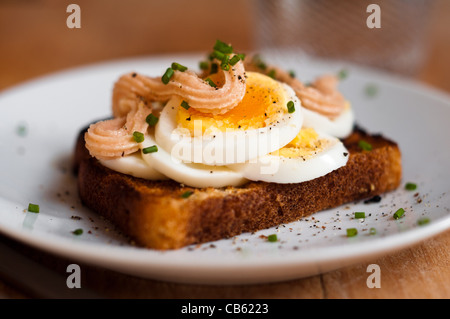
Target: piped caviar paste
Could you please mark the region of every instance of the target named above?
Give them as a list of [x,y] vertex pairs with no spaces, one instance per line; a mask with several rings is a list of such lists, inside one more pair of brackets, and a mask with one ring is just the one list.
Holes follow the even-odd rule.
[[249,57],[235,52],[231,45],[218,40],[207,60],[200,62],[200,71],[194,70],[174,61],[162,76],[150,77],[134,72],[122,75],[114,85],[112,101],[112,119],[92,124],[85,135],[86,146],[92,156],[97,158],[104,166],[125,174],[152,180],[172,179],[182,184],[194,187],[219,187],[243,185],[250,180],[278,183],[297,183],[317,178],[347,164],[348,152],[340,140],[351,133],[354,121],[353,111],[349,103],[337,89],[338,77],[331,75],[322,76],[309,85],[304,85],[292,73],[266,63],[257,55]]

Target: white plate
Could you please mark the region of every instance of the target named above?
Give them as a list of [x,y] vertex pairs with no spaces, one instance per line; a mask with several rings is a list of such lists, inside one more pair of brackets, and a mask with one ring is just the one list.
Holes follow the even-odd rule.
[[[160,75],[171,62],[176,61],[195,68],[202,55],[190,55],[119,61],[71,70],[35,80],[3,92],[0,96],[0,143],[1,155],[0,178],[0,232],[32,246],[83,262],[138,276],[185,283],[232,284],[271,282],[303,277],[335,269],[404,248],[450,228],[450,171],[447,166],[450,161],[450,127],[447,122],[450,117],[450,99],[445,95],[429,88],[384,74],[342,63],[304,60],[299,61],[289,57],[279,61],[281,65],[294,70],[302,80],[307,81],[318,75],[346,68],[350,75],[341,84],[342,91],[352,101],[358,123],[373,133],[382,133],[398,142],[403,154],[404,178],[402,185],[409,181],[417,183],[418,189],[412,192],[401,187],[394,192],[384,195],[381,202],[369,205],[359,202],[321,212],[300,221],[251,234],[246,233],[230,239],[165,252],[143,249],[130,245],[112,225],[81,205],[76,191],[76,181],[71,172],[71,158],[77,134],[87,123],[111,115],[110,107],[112,84],[122,74],[134,70],[147,75]],[[39,214],[25,212],[29,202],[41,205]],[[404,218],[395,221],[391,215],[400,207],[406,210]],[[275,233],[280,240],[273,244],[260,236]],[[357,228],[359,233],[356,237],[346,238],[346,228]],[[367,217],[364,221],[352,218],[355,211],[364,211]],[[424,226],[417,226],[417,219],[427,216],[431,222]],[[367,86],[377,89],[375,96],[368,96]],[[77,237],[71,232],[79,227],[85,232]],[[377,235],[368,235],[371,227],[377,228]]]

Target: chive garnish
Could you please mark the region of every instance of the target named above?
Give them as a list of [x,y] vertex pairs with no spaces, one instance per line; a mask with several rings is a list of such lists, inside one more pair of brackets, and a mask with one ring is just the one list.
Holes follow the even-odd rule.
[[187,110],[190,108],[189,104],[185,101],[183,100],[181,103],[181,107],[182,107]]
[[182,199],[183,198],[187,198],[191,196],[194,192],[192,191],[187,191],[181,194]]
[[357,229],[355,228],[350,228],[346,229],[347,238],[348,237],[353,237],[357,235],[358,233]]
[[229,62],[233,67],[240,59],[240,57],[238,55],[234,55],[229,61]]
[[28,211],[32,213],[39,213],[39,205],[35,204],[29,203],[28,207]]
[[240,59],[240,60],[244,61],[246,56],[246,55],[242,53],[238,53],[236,54]]
[[431,220],[427,217],[422,217],[424,218],[421,218],[417,220],[417,224],[420,226],[428,224],[430,221]]
[[358,142],[358,146],[363,150],[367,151],[371,151],[372,149],[372,145],[369,143],[363,140],[361,140]]
[[290,70],[289,73],[290,77],[295,78],[296,75],[294,71],[292,70]]
[[214,50],[218,51],[225,54],[228,54],[233,52],[233,47],[230,45],[225,43],[225,42],[218,40],[217,40],[213,48],[214,48]]
[[174,73],[174,71],[171,67],[167,68],[161,79],[164,84],[168,84],[168,83],[172,77]]
[[205,81],[212,87],[216,88],[218,86],[209,78],[208,77]]
[[17,128],[17,130],[16,131],[19,136],[23,137],[27,135],[27,126],[24,124],[20,124]]
[[221,66],[221,67],[224,71],[228,71],[230,68],[229,61],[229,57],[227,54],[222,61]]
[[183,72],[187,70],[188,69],[187,67],[175,62],[173,62],[171,66],[171,67],[173,70],[177,70]]
[[140,143],[144,141],[144,134],[140,132],[136,131],[134,132],[133,133],[133,139],[138,143]]
[[348,71],[345,69],[343,69],[339,71],[337,75],[340,80],[343,80],[348,77]]
[[417,186],[415,183],[408,182],[407,184],[406,182],[405,189],[411,191],[416,190]]
[[146,122],[147,122],[149,126],[155,126],[159,120],[159,118],[152,114],[149,114],[146,118]]
[[276,242],[278,239],[276,234],[272,234],[268,236],[267,239],[269,242]]
[[267,66],[263,60],[261,59],[260,55],[255,55],[254,57],[253,55],[252,61],[256,66],[262,70],[264,70],[268,67]]
[[206,61],[201,61],[199,64],[199,68],[202,70],[207,70],[209,67],[209,63]]
[[357,229],[355,228],[350,228],[346,229],[347,238],[348,237],[353,237],[357,235],[358,233]]
[[213,57],[219,59],[217,60],[223,61],[225,58],[226,56],[227,55],[219,51],[213,51]]
[[366,85],[365,92],[368,97],[375,97],[378,92],[378,88],[377,86],[373,84]]
[[376,233],[376,229],[373,227],[371,227],[369,231],[370,236],[371,235],[375,235]]
[[400,208],[394,213],[393,218],[397,220],[398,219],[402,217],[404,215],[405,211],[403,208]]
[[355,212],[355,219],[364,219],[365,217],[365,212]]
[[71,232],[75,235],[80,235],[84,232],[83,231],[80,227],[79,229],[77,229]]
[[142,149],[143,153],[146,154],[156,152],[158,151],[158,147],[155,145],[148,147]]
[[295,106],[293,101],[290,101],[287,103],[288,113],[293,113],[295,110]]
[[273,79],[275,79],[276,72],[275,69],[271,69],[268,73],[267,75]]

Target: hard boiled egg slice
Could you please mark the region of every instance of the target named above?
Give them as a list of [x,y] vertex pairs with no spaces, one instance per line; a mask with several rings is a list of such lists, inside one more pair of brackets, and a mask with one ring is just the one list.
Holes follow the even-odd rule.
[[298,183],[303,182],[317,178],[327,174],[345,165],[347,162],[349,154],[347,150],[340,140],[327,134],[317,132],[311,128],[307,128],[301,130],[297,137],[284,147],[277,151],[259,158],[255,161],[242,164],[236,164],[228,166],[250,180],[280,183]]
[[136,177],[142,178],[150,180],[167,180],[168,178],[152,167],[147,164],[142,158],[140,152],[121,157],[116,159],[106,160],[99,160],[102,165],[113,170],[118,172]]
[[353,131],[354,123],[354,113],[349,103],[346,103],[345,110],[337,118],[331,119],[325,116],[318,113],[305,108],[303,108],[304,121],[303,122],[303,127],[310,127],[322,132],[333,136],[339,138],[344,138],[348,136]]
[[[151,132],[145,135],[145,139],[141,144],[142,159],[150,166],[163,173],[168,177],[178,182],[189,186],[202,188],[207,187],[213,187],[240,186],[248,181],[238,172],[232,170],[224,166],[209,166],[201,164],[189,163],[183,163],[178,159],[173,156],[157,143]],[[146,153],[145,150],[149,147],[153,147],[154,152]]]
[[[173,156],[187,163],[200,163],[210,165],[224,165],[236,163],[242,163],[277,150],[287,144],[297,135],[301,128],[303,120],[303,115],[300,102],[292,88],[260,73],[247,72],[246,93],[242,101],[234,108],[225,114],[217,115],[202,113],[192,108],[187,109],[181,106],[183,101],[179,98],[175,97],[168,102],[161,113],[155,132],[156,141],[168,152]],[[289,113],[287,105],[291,100],[294,105]],[[216,80],[220,86],[220,79]]]

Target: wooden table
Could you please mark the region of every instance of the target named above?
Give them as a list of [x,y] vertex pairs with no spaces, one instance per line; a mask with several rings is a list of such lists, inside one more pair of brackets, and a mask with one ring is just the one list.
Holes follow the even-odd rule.
[[[75,1],[82,9],[81,29],[68,29],[66,25],[66,2],[46,0],[30,1],[1,1],[0,6],[0,90],[39,76],[67,68],[105,60],[138,55],[147,55],[181,51],[207,51],[216,38],[227,39],[243,51],[254,49],[253,27],[255,18],[252,14],[254,1],[227,1],[227,6],[220,6],[221,15],[213,12],[214,4],[207,0],[187,1],[158,1],[146,2],[135,0],[120,3],[116,1]],[[312,277],[272,284],[232,286],[212,286],[177,284],[144,279],[121,274],[101,268],[81,264],[83,284],[96,293],[106,298],[450,298],[450,230],[412,247],[376,259]],[[416,79],[443,90],[450,92],[450,12],[450,1],[436,1],[428,34],[429,44],[429,54]],[[67,277],[66,268],[71,261],[29,247],[0,235],[0,244],[13,249],[21,255],[53,270],[54,278]],[[48,291],[31,291],[15,282],[12,278],[0,278],[0,298],[32,298],[53,295]],[[374,263],[380,265],[382,276],[382,286],[378,289],[370,289],[366,286],[367,266]]]

